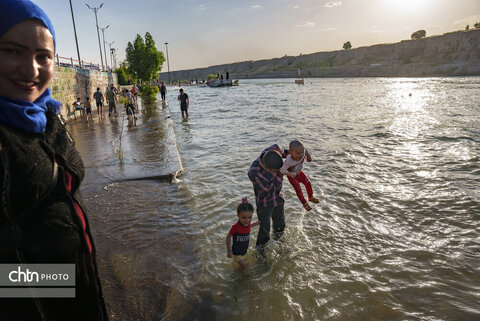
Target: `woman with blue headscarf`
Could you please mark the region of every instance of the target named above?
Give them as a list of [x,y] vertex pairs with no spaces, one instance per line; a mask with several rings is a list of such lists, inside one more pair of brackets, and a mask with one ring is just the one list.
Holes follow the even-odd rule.
[[0,298],[0,320],[89,320],[108,320],[95,261],[95,250],[79,188],[84,176],[84,167],[81,159],[58,111],[59,103],[52,98],[48,86],[54,74],[55,36],[52,24],[47,16],[37,5],[27,0],[0,0],[1,11],[0,16],[0,263],[21,264],[52,264],[65,263],[75,264],[75,298],[46,298],[33,294],[28,298]]

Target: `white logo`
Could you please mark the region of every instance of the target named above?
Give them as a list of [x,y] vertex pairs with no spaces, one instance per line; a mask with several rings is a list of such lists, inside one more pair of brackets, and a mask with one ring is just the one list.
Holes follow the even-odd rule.
[[39,274],[36,272],[31,272],[27,267],[26,272],[22,271],[20,266],[19,265],[17,271],[11,271],[9,274],[9,278],[11,282],[33,282],[33,281],[35,277],[35,282],[39,282]]
[[68,274],[54,273],[43,273],[39,274],[38,272],[30,271],[27,267],[26,271],[22,271],[22,267],[18,266],[17,270],[14,270],[9,273],[9,280],[14,283],[30,283],[34,282],[39,283],[39,281],[66,281],[70,278]]

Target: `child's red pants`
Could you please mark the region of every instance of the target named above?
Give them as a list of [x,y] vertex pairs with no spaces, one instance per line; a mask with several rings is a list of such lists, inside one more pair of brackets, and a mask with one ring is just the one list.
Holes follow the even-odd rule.
[[313,195],[313,191],[312,186],[309,180],[302,170],[295,178],[291,178],[290,176],[287,176],[289,181],[294,188],[297,196],[303,205],[304,204],[306,203],[306,199],[304,198],[300,183],[304,184],[307,192],[308,197],[314,196]]

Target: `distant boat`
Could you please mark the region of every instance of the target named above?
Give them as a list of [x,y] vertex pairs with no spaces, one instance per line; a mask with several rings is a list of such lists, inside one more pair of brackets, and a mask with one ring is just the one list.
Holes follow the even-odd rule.
[[232,80],[231,79],[225,80],[227,79],[212,79],[207,82],[207,85],[210,87],[215,87],[234,86],[238,86],[238,81],[232,82]]
[[305,78],[301,77],[300,69],[298,69],[298,77],[299,78],[295,79],[295,84],[300,84],[304,85],[304,79]]

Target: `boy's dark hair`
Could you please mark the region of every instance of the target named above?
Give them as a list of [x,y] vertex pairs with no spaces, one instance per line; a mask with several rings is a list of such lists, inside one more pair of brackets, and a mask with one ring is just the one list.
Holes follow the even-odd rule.
[[289,144],[289,150],[292,150],[297,148],[301,148],[303,147],[304,149],[304,145],[300,140],[294,139],[296,140],[292,140]]
[[270,169],[277,170],[281,168],[283,164],[282,157],[278,151],[273,150],[269,150],[263,155],[262,160],[263,165]]
[[241,213],[242,212],[252,212],[253,214],[254,210],[253,205],[249,203],[248,202],[247,198],[245,197],[246,198],[242,198],[242,202],[237,206],[237,214]]
[[97,87],[97,91],[100,91],[100,89],[101,88]]
[[179,91],[182,92],[184,91],[183,88],[180,88]]
[[86,100],[89,101],[90,99],[90,97],[86,97]]

